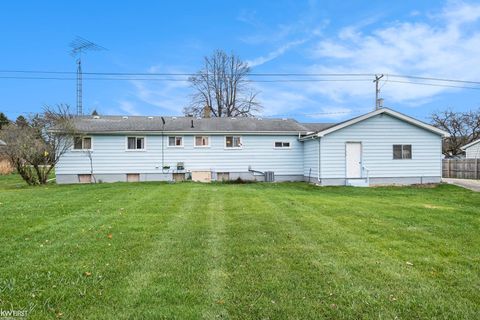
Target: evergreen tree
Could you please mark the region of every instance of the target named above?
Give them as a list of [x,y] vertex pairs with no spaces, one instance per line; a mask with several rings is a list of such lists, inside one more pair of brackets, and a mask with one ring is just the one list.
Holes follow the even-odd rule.
[[0,112],[0,129],[4,126],[8,124],[9,122],[10,124],[10,122],[6,115],[2,112]]
[[19,127],[24,127],[29,126],[29,122],[28,121],[24,116],[20,115],[21,116],[18,116],[15,122]]

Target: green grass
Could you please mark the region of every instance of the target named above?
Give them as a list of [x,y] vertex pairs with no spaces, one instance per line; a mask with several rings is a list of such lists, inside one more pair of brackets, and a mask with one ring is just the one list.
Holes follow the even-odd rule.
[[224,318],[245,319],[364,318],[399,319],[426,318],[451,319],[472,319],[480,317],[480,194],[449,185],[427,188],[410,187],[360,188],[335,187],[322,188],[300,183],[266,184],[199,184],[191,183],[169,184],[158,183],[75,185],[26,187],[14,175],[0,178],[0,310],[29,309],[31,318],[98,319]]

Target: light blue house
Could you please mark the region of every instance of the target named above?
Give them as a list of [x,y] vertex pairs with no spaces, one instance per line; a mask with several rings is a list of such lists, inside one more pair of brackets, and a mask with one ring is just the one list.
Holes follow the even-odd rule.
[[291,119],[233,118],[219,118],[108,116],[76,117],[75,125],[81,136],[76,137],[71,149],[62,156],[56,167],[57,183],[71,183],[97,181],[109,182],[120,181],[176,181],[188,178],[199,181],[232,180],[237,179],[267,181],[307,181],[321,185],[370,185],[393,184],[436,183],[441,180],[442,139],[448,135],[442,130],[387,108],[383,108],[341,123],[300,123]]
[[461,148],[464,152],[465,150],[465,155],[467,159],[480,159],[480,139],[478,139],[466,145]]

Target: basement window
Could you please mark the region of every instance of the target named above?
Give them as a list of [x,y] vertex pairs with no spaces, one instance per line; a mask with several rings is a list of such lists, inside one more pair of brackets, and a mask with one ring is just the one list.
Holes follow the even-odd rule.
[[240,136],[226,136],[225,139],[225,147],[228,148],[240,148],[242,147],[241,138]]
[[393,159],[412,159],[412,145],[408,144],[400,145],[401,144],[397,145],[393,145]]
[[127,150],[145,150],[145,137],[127,137]]
[[195,147],[208,147],[209,145],[209,137],[207,136],[195,136]]
[[274,147],[277,148],[290,148],[290,142],[275,142]]
[[170,136],[169,139],[169,147],[182,147],[183,145],[183,137],[179,136]]
[[92,138],[90,137],[74,137],[74,141],[73,148],[75,150],[91,150],[92,148]]

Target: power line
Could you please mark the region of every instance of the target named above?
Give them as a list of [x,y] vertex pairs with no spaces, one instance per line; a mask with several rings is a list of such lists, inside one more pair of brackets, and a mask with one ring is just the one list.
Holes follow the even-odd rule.
[[[372,79],[273,79],[269,80],[246,80],[247,82],[254,83],[260,83],[305,82],[370,82]],[[135,78],[133,77],[129,78],[107,77],[88,77],[83,80],[118,81],[165,81],[188,82],[188,79],[170,78]],[[480,90],[480,87],[466,86],[462,86],[443,84],[419,82],[396,80],[391,79],[387,82],[394,83],[399,83],[415,85],[419,85],[451,88],[468,89]],[[45,77],[23,76],[0,76],[0,79],[25,80],[59,80],[68,81],[77,80],[76,78],[60,77]]]
[[[246,80],[246,82],[340,82],[347,81],[345,82],[371,81],[370,79],[276,79],[272,80]],[[149,81],[173,81],[188,82],[190,79],[170,78],[129,78],[107,77],[91,77],[85,78],[84,76],[83,80],[122,80],[129,81],[127,80]],[[0,76],[0,79],[17,79],[36,80],[34,79],[43,80],[76,80],[76,78],[62,77],[46,77],[24,76]]]
[[[368,76],[366,77],[374,76],[374,74],[364,73],[249,73],[248,76],[270,76],[274,77],[279,76],[283,77],[290,76],[297,76],[301,77],[306,76],[313,76],[317,77],[322,76]],[[125,76],[123,75],[138,76],[194,76],[200,73],[172,73],[140,72],[83,72],[83,74],[96,75],[118,75]],[[75,72],[69,71],[57,71],[35,70],[0,70],[0,73],[25,73],[48,74],[76,74]]]
[[402,78],[406,78],[422,80],[428,80],[446,82],[452,82],[465,83],[476,84],[480,84],[480,81],[471,81],[467,80],[451,79],[444,78],[424,77],[420,76],[404,75],[397,75],[387,74],[387,76],[391,77]]
[[[326,77],[330,76],[335,77],[374,77],[375,73],[249,73],[248,76],[259,77],[289,77],[293,76],[298,77]],[[152,72],[153,73],[140,72],[82,72],[86,75],[127,76],[193,76],[198,75],[198,73],[158,73]],[[480,85],[480,81],[475,81],[455,79],[408,75],[390,74],[384,73],[384,76],[398,78],[405,78],[421,80],[426,80],[444,82],[452,82],[476,84]],[[29,70],[10,70],[0,70],[0,73],[19,73],[42,74],[76,74],[76,72],[68,71]]]
[[413,82],[397,80],[389,80],[389,82],[400,83],[406,84],[423,85],[427,86],[444,87],[454,88],[469,89],[480,90],[480,87],[461,86],[442,84],[427,83],[419,82]]

